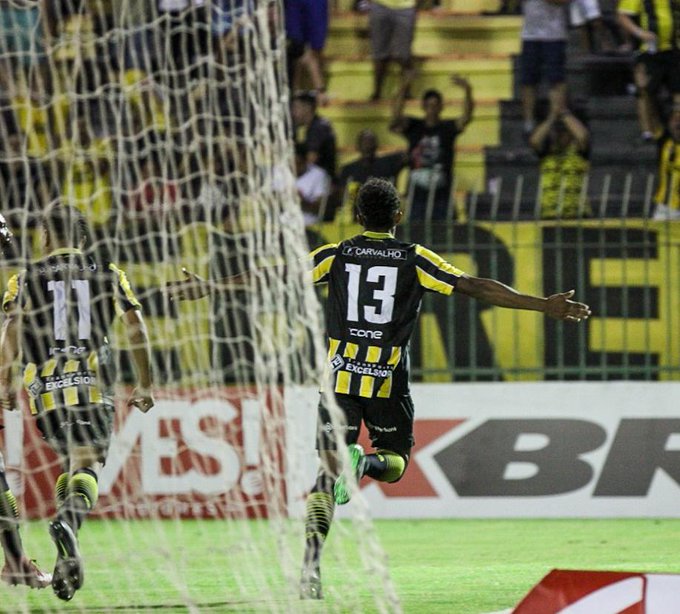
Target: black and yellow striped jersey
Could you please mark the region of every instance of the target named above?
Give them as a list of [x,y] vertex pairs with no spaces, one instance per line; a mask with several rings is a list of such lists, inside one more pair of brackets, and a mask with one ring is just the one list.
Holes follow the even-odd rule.
[[423,295],[427,290],[450,296],[463,272],[455,268],[433,252],[417,244],[402,242],[390,234],[367,232],[340,243],[324,245],[312,252],[313,267],[312,274],[314,284],[328,284],[328,299],[326,305],[326,328],[329,341],[328,357],[335,393],[384,398],[407,393],[409,372],[408,346],[416,323]]
[[[655,50],[662,51],[680,48],[680,0],[620,0],[618,4],[618,11],[631,16],[640,18],[640,24],[643,29],[653,32],[657,36]],[[650,52],[649,44],[643,42],[642,49]]]
[[10,279],[2,303],[3,311],[16,313],[20,317],[22,358],[24,367],[23,382],[28,393],[31,412],[38,413],[65,406],[85,406],[98,403],[110,403],[109,390],[112,383],[112,359],[107,337],[113,320],[117,313],[122,313],[140,306],[123,271],[112,264],[99,262],[76,249],[60,249],[41,260],[30,264],[21,272]]

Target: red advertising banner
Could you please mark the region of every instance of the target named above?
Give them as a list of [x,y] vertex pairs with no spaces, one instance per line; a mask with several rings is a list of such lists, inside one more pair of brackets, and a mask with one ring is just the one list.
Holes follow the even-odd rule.
[[[253,518],[267,516],[271,504],[277,506],[277,513],[285,512],[286,491],[284,476],[283,444],[284,438],[283,402],[279,391],[273,391],[264,398],[259,397],[254,389],[225,387],[220,389],[184,390],[159,390],[155,407],[146,414],[125,405],[126,394],[121,392],[115,414],[114,434],[106,463],[99,480],[100,497],[93,515],[122,518],[169,517],[192,518]],[[32,416],[24,409],[22,419],[6,421],[4,433],[6,447],[12,448],[6,459],[9,478],[25,512],[31,518],[46,517],[54,513],[54,483],[63,469],[56,455],[43,440]],[[23,442],[21,450],[17,450],[17,441]],[[18,457],[21,464],[12,464]]]
[[651,574],[599,571],[565,570],[552,570],[529,593],[511,613],[516,614],[615,614],[674,614],[678,612],[678,595],[680,595],[680,575]]

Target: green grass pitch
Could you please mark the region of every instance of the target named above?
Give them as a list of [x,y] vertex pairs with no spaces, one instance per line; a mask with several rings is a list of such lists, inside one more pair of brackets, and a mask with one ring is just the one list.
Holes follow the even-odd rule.
[[[0,612],[138,612],[142,611],[197,612],[377,612],[371,595],[377,580],[359,574],[352,585],[352,599],[344,599],[337,589],[348,579],[343,565],[358,558],[357,547],[339,543],[342,531],[335,530],[329,538],[322,571],[327,598],[322,602],[299,602],[286,576],[297,577],[301,543],[297,543],[298,529],[282,539],[289,540],[290,552],[297,558],[284,573],[276,561],[276,540],[263,522],[229,521],[88,521],[80,534],[86,563],[86,584],[70,603],[61,603],[50,590],[34,591],[21,587],[0,586]],[[677,553],[680,540],[680,520],[415,520],[375,521],[375,525],[404,612],[422,614],[478,614],[510,608],[551,568],[560,568],[670,572],[680,571]],[[43,521],[24,525],[25,548],[45,568],[51,568],[54,556]],[[276,597],[269,603],[255,577],[263,578]]]

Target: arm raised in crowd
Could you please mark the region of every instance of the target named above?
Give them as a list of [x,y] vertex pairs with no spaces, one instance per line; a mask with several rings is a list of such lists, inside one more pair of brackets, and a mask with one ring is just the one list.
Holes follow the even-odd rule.
[[501,307],[515,309],[539,311],[554,319],[574,321],[578,322],[588,318],[591,312],[588,305],[570,300],[574,294],[574,290],[545,297],[540,297],[524,294],[496,280],[464,275],[458,280],[456,291],[479,300]]
[[471,84],[467,79],[457,74],[453,74],[451,77],[451,83],[463,89],[464,93],[463,108],[463,114],[455,120],[459,131],[461,131],[469,124],[473,117],[474,107],[474,101]]

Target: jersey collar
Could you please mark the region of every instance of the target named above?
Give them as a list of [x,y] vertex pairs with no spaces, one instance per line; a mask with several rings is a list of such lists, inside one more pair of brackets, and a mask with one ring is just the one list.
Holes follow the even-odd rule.
[[82,255],[82,251],[80,249],[71,247],[65,247],[63,248],[58,248],[49,253],[48,256],[49,257],[61,255],[73,254]]
[[369,238],[378,239],[393,238],[393,234],[389,232],[379,232],[369,231],[365,231],[361,234]]

